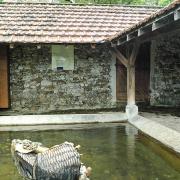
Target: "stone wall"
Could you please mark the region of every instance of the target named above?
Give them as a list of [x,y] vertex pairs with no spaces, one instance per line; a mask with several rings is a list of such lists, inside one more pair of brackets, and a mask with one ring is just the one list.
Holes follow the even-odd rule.
[[37,49],[37,46],[33,45],[17,45],[12,49],[10,49],[10,88],[11,110],[16,112],[29,113],[43,113],[53,111],[58,111],[70,109],[86,109],[109,108],[113,107],[112,99],[111,76],[111,56],[107,45],[98,45],[94,50],[88,45],[75,45],[75,67],[74,71],[53,71],[51,67],[51,45],[42,45],[41,49]]
[[155,40],[152,42],[151,57],[152,55],[151,62],[151,105],[170,106],[180,106],[180,31],[176,31],[176,32],[166,34],[166,35],[159,37]]

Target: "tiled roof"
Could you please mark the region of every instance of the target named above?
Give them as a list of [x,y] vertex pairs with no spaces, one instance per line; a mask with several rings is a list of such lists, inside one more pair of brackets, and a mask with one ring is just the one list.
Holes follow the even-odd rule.
[[0,42],[12,43],[16,42],[23,43],[95,43],[102,42],[107,40],[111,37],[116,35],[118,32],[122,32],[150,15],[158,10],[159,8],[152,7],[124,6],[112,6],[78,5],[69,5],[49,4],[13,3],[5,3],[0,5]]
[[147,17],[141,21],[131,26],[126,29],[125,29],[122,31],[120,31],[115,35],[109,38],[109,41],[113,41],[111,40],[116,39],[129,33],[133,31],[146,25],[156,19],[162,16],[164,16],[175,9],[176,8],[180,7],[180,0],[176,0],[172,2],[172,3],[165,7],[159,10],[151,15]]

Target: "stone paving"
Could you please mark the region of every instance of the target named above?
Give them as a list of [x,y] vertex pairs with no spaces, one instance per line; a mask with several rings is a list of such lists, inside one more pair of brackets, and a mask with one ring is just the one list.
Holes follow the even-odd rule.
[[140,115],[149,119],[167,127],[179,132],[180,134],[180,117],[174,116],[170,114],[160,113],[154,113],[144,112],[140,112]]
[[142,132],[156,140],[170,149],[175,152],[180,156],[180,118],[169,114],[165,114],[159,113],[160,114],[152,113],[142,112],[137,116],[135,116],[129,119],[128,120],[129,123],[133,125],[137,128]]

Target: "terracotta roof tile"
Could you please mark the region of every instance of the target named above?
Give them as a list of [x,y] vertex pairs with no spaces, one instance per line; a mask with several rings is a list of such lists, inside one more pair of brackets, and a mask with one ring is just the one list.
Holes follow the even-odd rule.
[[148,17],[153,13],[160,9],[154,7],[122,6],[110,6],[78,5],[70,5],[48,4],[14,3],[4,3],[0,5],[0,42],[4,42],[11,43],[15,42],[26,43],[96,43],[105,41],[111,37],[115,36],[118,33],[126,30],[126,29]]

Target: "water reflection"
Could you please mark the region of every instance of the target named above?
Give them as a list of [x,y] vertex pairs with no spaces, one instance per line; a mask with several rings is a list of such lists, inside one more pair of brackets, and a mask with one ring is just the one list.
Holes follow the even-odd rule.
[[29,139],[33,141],[38,141],[43,143],[48,146],[52,146],[60,143],[66,141],[71,141],[82,146],[80,153],[83,153],[82,161],[89,166],[93,167],[93,172],[92,179],[97,180],[146,180],[152,179],[157,180],[175,180],[180,179],[180,173],[168,163],[153,150],[142,141],[138,134],[135,128],[127,124],[123,124],[119,125],[106,125],[106,127],[98,127],[98,125],[94,125],[91,129],[88,124],[88,129],[54,130],[49,131],[21,132],[0,132],[0,179],[5,180],[19,180],[23,179],[19,176],[15,167],[11,160],[10,147],[11,140],[15,138],[25,139]]

